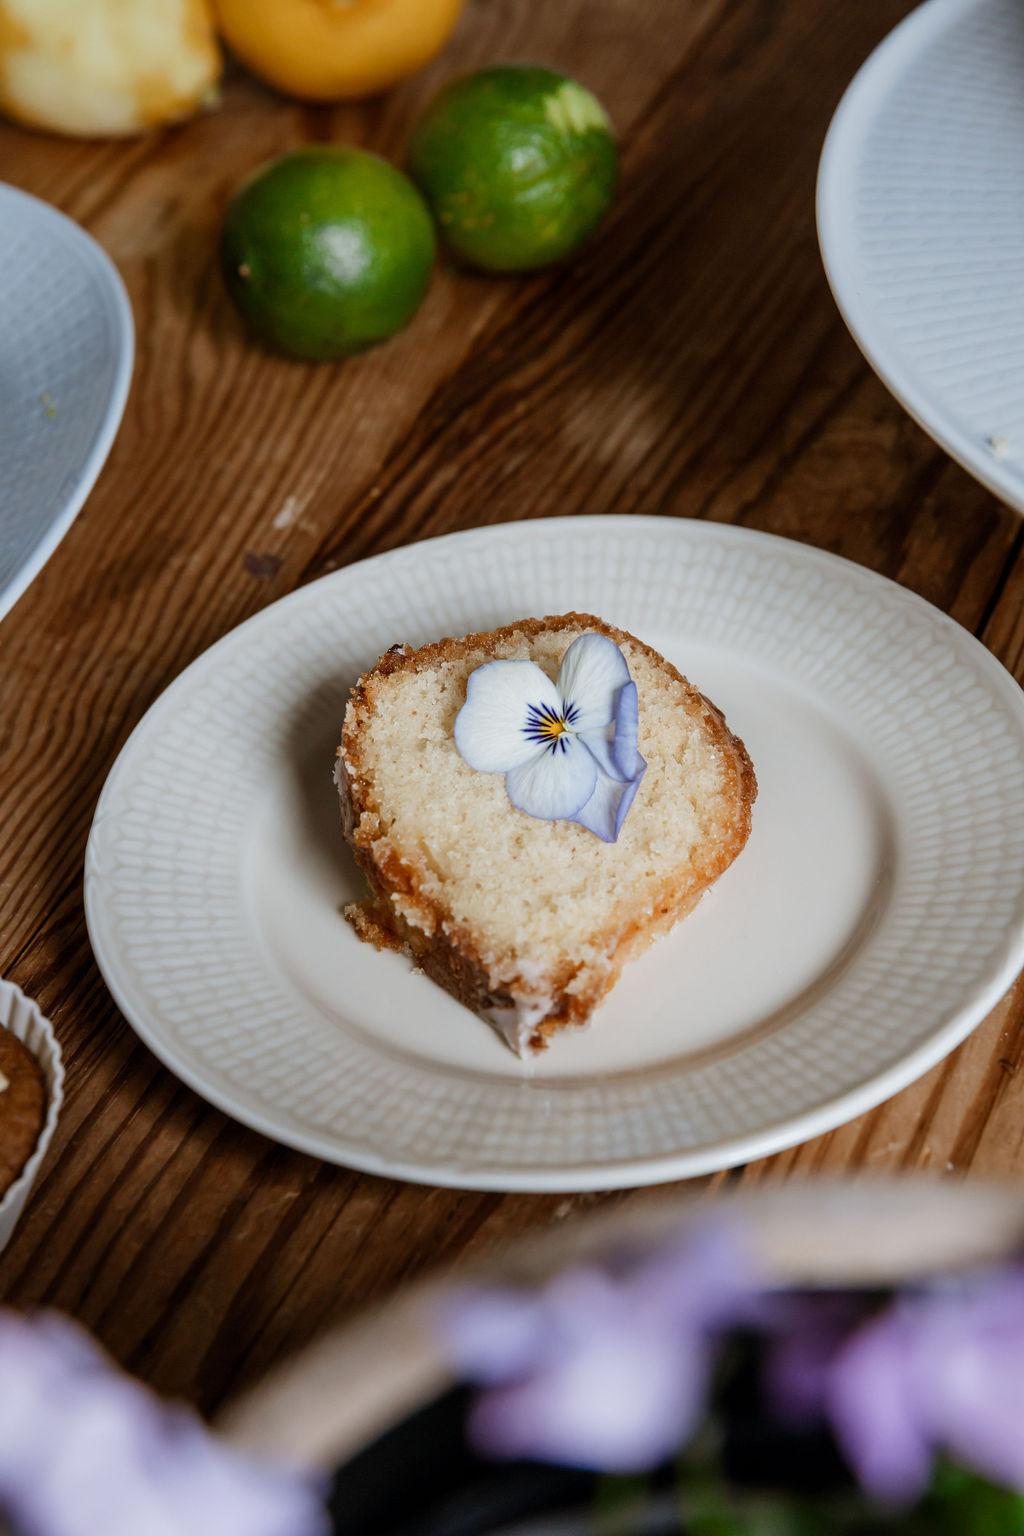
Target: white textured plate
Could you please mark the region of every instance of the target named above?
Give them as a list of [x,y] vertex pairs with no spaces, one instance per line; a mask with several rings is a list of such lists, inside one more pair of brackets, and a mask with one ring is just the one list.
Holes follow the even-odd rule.
[[929,0],[892,32],[855,77],[834,118],[823,152],[818,183],[818,226],[825,264],[836,300],[855,338],[880,376],[918,423],[975,476],[1010,504],[1024,511],[1024,7],[1019,0]]
[[49,558],[72,523],[103,466],[122,416],[132,368],[133,330],[129,305],[119,276],[106,255],[83,230],[47,204],[0,183],[0,619],[7,612]]
[[[97,810],[86,858],[86,907],[95,955],[124,1014],[169,1067],[217,1105],[268,1135],[336,1161],[426,1182],[507,1189],[584,1189],[666,1180],[733,1164],[825,1130],[884,1098],[937,1061],[994,1005],[1024,960],[1024,693],[974,637],[915,596],[857,566],[802,546],[733,527],[669,519],[604,517],[525,523],[454,535],[365,561],[297,591],[231,633],[188,669],[147,714],[116,761]],[[573,608],[597,613],[659,647],[722,707],[750,750],[761,786],[749,846],[689,919],[629,969],[587,1032],[560,1037],[528,1076],[490,1029],[396,956],[361,945],[338,912],[363,887],[342,842],[331,770],[349,684],[386,648]]]

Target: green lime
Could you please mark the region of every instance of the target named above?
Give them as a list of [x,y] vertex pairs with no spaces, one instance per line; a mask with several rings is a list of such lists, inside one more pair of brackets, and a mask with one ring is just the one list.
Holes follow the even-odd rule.
[[417,190],[403,174],[378,157],[359,150],[326,146],[306,148],[286,155],[257,170],[237,192],[228,208],[222,235],[222,260],[228,288],[249,328],[264,341],[298,358],[317,360],[343,357],[385,340],[409,321],[424,297],[433,264],[436,242],[429,213]]
[[514,64],[483,70],[451,83],[432,101],[415,129],[410,154],[410,171],[432,207],[444,240],[459,261],[489,271],[503,272],[536,269],[569,256],[592,233],[611,204],[617,177],[617,152],[610,121],[596,97],[570,78],[545,68]]

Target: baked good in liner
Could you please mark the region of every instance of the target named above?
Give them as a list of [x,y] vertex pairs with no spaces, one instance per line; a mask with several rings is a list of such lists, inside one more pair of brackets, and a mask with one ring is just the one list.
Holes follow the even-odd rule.
[[[377,946],[405,950],[429,977],[497,1028],[521,1056],[542,1049],[554,1030],[586,1023],[628,960],[685,915],[742,850],[749,834],[757,783],[748,754],[719,711],[659,654],[633,636],[586,614],[568,613],[419,647],[395,646],[356,684],[348,704],[336,768],[344,832],[370,885],[370,898],[345,910],[359,935]],[[475,771],[460,755],[453,733],[472,672],[494,660],[532,660],[554,680],[571,642],[597,632],[620,647],[639,697],[639,748],[648,765],[616,842],[607,842],[572,820],[540,820],[513,807],[501,773]]]
[[7,1029],[0,1028],[0,1199],[16,1181],[36,1149],[46,1118],[48,1098],[46,1083],[41,1066],[26,1045]]

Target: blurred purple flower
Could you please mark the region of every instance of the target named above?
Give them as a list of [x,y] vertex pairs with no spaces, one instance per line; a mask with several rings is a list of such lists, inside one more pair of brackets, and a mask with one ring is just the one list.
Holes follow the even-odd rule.
[[899,1299],[880,1317],[859,1330],[839,1354],[830,1377],[827,1407],[837,1438],[864,1486],[878,1496],[901,1502],[917,1496],[927,1484],[936,1452],[941,1451],[1000,1485],[1024,1492],[1024,1272],[1016,1269],[992,1274],[971,1282]]
[[321,1536],[328,1526],[321,1492],[299,1474],[247,1460],[216,1439],[187,1409],[164,1405],[137,1382],[120,1374],[83,1333],[61,1318],[47,1314],[28,1319],[0,1309],[0,1530],[6,1518],[16,1536],[190,1536]]
[[774,1407],[796,1421],[827,1417],[843,1452],[866,1492],[896,1504],[913,1501],[926,1489],[939,1451],[999,1484],[1024,1491],[1024,1271],[1008,1270],[898,1298],[877,1316],[853,1328],[840,1303],[808,1311],[775,1342],[767,1376]]
[[441,1322],[452,1362],[464,1378],[485,1388],[472,1407],[468,1434],[482,1453],[503,1458],[527,1457],[621,1474],[653,1467],[677,1450],[697,1427],[706,1403],[714,1341],[719,1332],[756,1316],[759,1303],[740,1251],[730,1233],[710,1227],[695,1237],[647,1254],[618,1269],[590,1267],[564,1271],[539,1292],[507,1290],[465,1291],[450,1300]]

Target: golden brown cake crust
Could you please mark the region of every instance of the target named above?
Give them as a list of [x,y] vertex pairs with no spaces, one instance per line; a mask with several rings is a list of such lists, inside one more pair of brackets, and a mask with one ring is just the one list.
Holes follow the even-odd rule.
[[[758,785],[745,745],[728,729],[723,714],[654,649],[593,615],[572,612],[540,619],[531,619],[456,639],[448,638],[417,648],[395,644],[353,687],[338,753],[343,832],[372,890],[371,901],[347,907],[346,915],[360,937],[377,946],[404,949],[428,976],[476,1013],[512,1005],[515,983],[494,990],[473,934],[455,928],[443,906],[424,890],[416,869],[401,858],[383,833],[381,813],[362,761],[361,736],[387,680],[402,671],[427,668],[522,637],[529,641],[542,633],[585,630],[603,633],[619,645],[629,642],[681,685],[727,765],[736,814],[732,837],[715,849],[695,874],[692,867],[682,890],[675,879],[665,880],[649,912],[610,937],[610,964],[587,988],[567,990],[582,967],[569,962],[554,979],[552,1008],[529,1042],[536,1051],[556,1029],[585,1022],[618,978],[622,966],[694,907],[706,889],[723,873],[746,844]],[[393,905],[395,895],[412,904],[427,918],[423,929],[408,922]]]
[[45,1122],[47,1103],[47,1088],[41,1067],[26,1046],[9,1031],[0,1026],[0,1078],[7,1079],[7,1087],[0,1092],[0,1198],[17,1179],[36,1147]]

